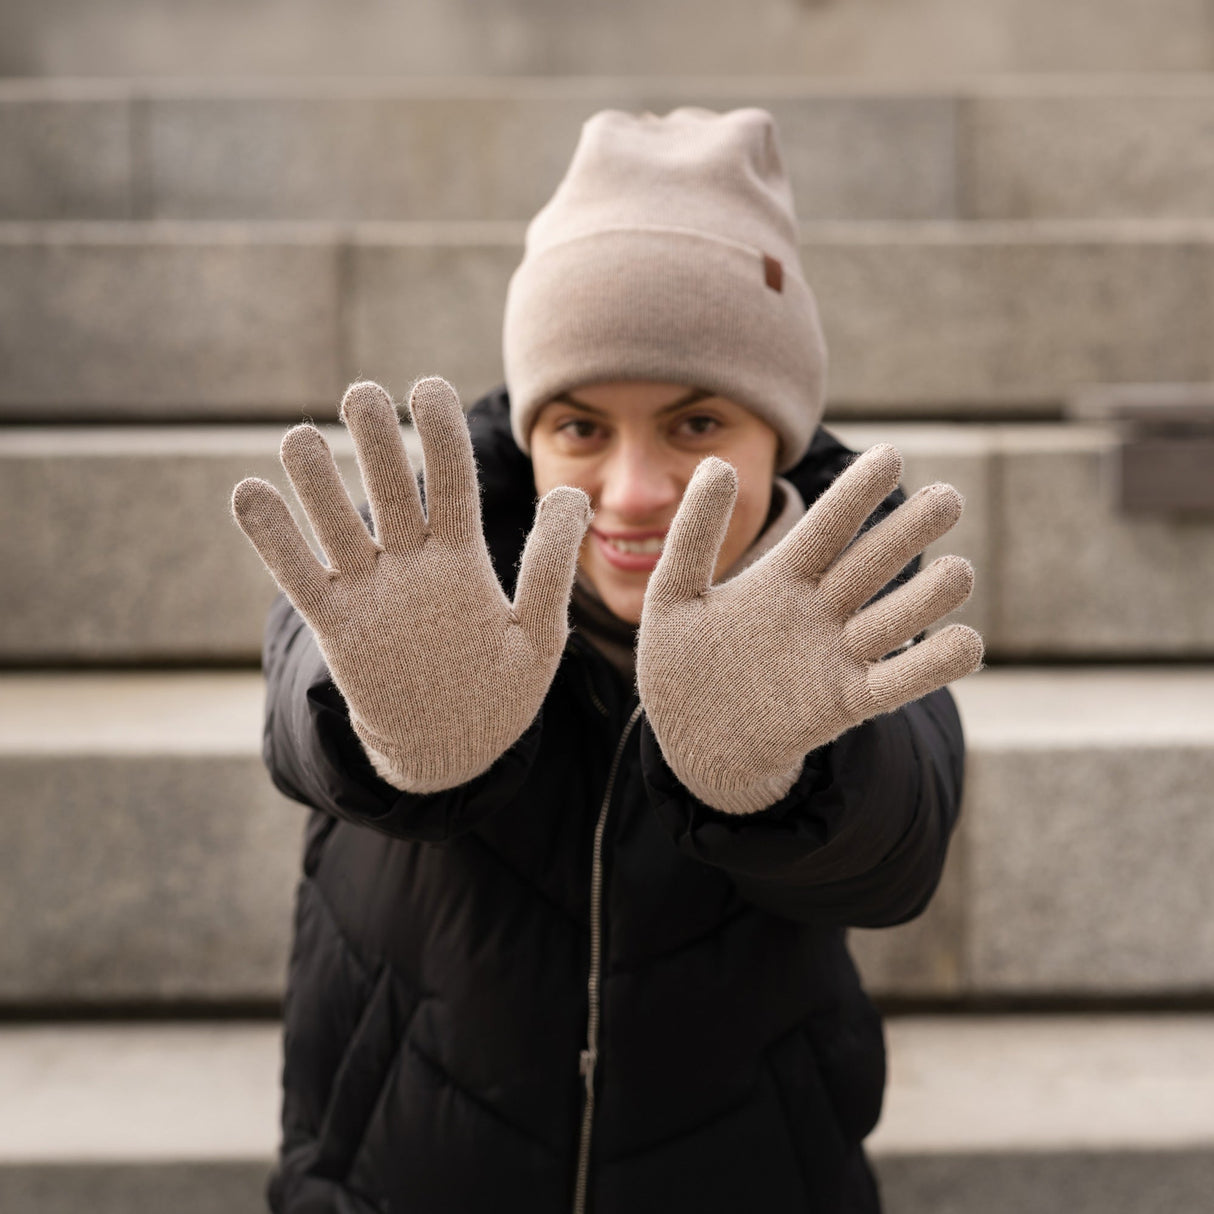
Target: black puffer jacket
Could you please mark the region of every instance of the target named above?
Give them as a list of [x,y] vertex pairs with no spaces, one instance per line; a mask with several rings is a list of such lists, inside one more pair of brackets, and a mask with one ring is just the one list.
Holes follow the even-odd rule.
[[[884,1081],[883,1033],[844,946],[845,925],[890,925],[918,914],[935,888],[960,800],[963,746],[959,721],[947,690],[863,725],[808,756],[800,780],[781,802],[754,816],[723,816],[690,798],[666,765],[631,691],[607,661],[575,631],[536,723],[482,778],[430,797],[403,794],[380,780],[364,757],[310,631],[281,596],[267,622],[265,759],[277,787],[311,807],[285,1010],[283,1146],[269,1194],[275,1211],[564,1214],[575,1207],[581,1141],[587,1136],[586,1208],[598,1214],[874,1211],[879,1203],[859,1144],[878,1118]],[[469,416],[482,477],[486,537],[507,590],[535,507],[530,465],[511,440],[503,391],[482,400]],[[791,478],[808,502],[817,497],[851,454],[822,430]],[[597,1053],[586,1050],[592,971],[599,978]],[[593,1118],[587,1118],[585,1071],[592,1072]]]

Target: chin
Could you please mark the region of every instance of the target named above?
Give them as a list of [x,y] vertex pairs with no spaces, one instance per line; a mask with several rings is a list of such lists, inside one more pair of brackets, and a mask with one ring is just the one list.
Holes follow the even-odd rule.
[[627,594],[612,594],[609,590],[603,597],[604,602],[611,612],[624,622],[634,625],[639,624],[642,611],[643,595]]
[[590,573],[590,580],[606,607],[618,618],[632,625],[639,624],[642,610],[645,589],[648,579],[641,585],[620,585],[615,578],[601,576],[597,577]]

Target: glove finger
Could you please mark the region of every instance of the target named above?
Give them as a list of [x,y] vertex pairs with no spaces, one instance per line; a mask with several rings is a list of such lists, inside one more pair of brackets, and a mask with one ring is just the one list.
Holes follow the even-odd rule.
[[978,669],[982,663],[984,648],[980,634],[965,625],[952,624],[900,654],[872,665],[867,675],[866,684],[877,713],[892,711]]
[[259,478],[246,478],[235,487],[231,502],[232,512],[237,522],[282,590],[309,622],[322,617],[329,595],[329,573],[315,557],[291,515],[282,494],[271,484]]
[[352,437],[375,525],[376,536],[384,547],[399,550],[417,548],[424,539],[425,523],[417,481],[405,449],[395,408],[387,392],[376,383],[365,381],[351,384],[342,400],[341,416]]
[[817,577],[837,558],[872,513],[897,485],[902,469],[901,455],[891,444],[878,444],[861,455],[839,475],[771,555],[772,563],[791,575]]
[[535,522],[526,542],[517,583],[514,607],[519,622],[541,653],[548,655],[559,652],[564,646],[568,629],[568,604],[576,571],[579,549],[591,515],[589,499],[583,491],[564,485],[551,490],[538,504]]
[[972,566],[962,557],[951,555],[939,558],[912,579],[874,602],[851,618],[845,629],[845,637],[855,656],[861,660],[874,661],[904,644],[964,603],[972,590],[974,575]]
[[299,425],[289,430],[282,440],[280,458],[318,539],[331,564],[343,573],[365,573],[374,567],[378,548],[347,492],[327,442],[315,426]]
[[457,394],[443,378],[435,376],[419,380],[411,392],[409,407],[423,450],[427,513],[430,532],[452,543],[472,543],[481,535],[479,490],[470,436]]
[[844,613],[853,613],[876,594],[931,543],[946,533],[960,517],[963,505],[962,496],[951,485],[935,484],[920,490],[874,527],[859,537],[828,570],[822,582],[822,593]]
[[710,455],[700,462],[688,485],[667,535],[660,559],[652,573],[646,589],[643,611],[649,610],[651,603],[670,603],[689,599],[704,592],[711,584],[717,558],[728,528],[737,494],[737,474],[731,464]]

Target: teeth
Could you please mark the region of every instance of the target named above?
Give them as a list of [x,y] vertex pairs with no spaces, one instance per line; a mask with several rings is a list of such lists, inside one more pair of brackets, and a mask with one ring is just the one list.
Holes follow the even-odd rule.
[[614,548],[622,552],[637,554],[659,554],[663,547],[663,537],[658,536],[639,541],[632,541],[616,538],[609,539],[608,543]]

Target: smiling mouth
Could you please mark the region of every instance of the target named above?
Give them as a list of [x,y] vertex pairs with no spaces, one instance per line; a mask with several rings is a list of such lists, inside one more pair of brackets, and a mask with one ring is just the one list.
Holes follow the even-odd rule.
[[602,536],[605,543],[618,551],[638,555],[657,555],[661,553],[664,543],[664,536],[654,536],[639,540],[630,540],[614,537]]

